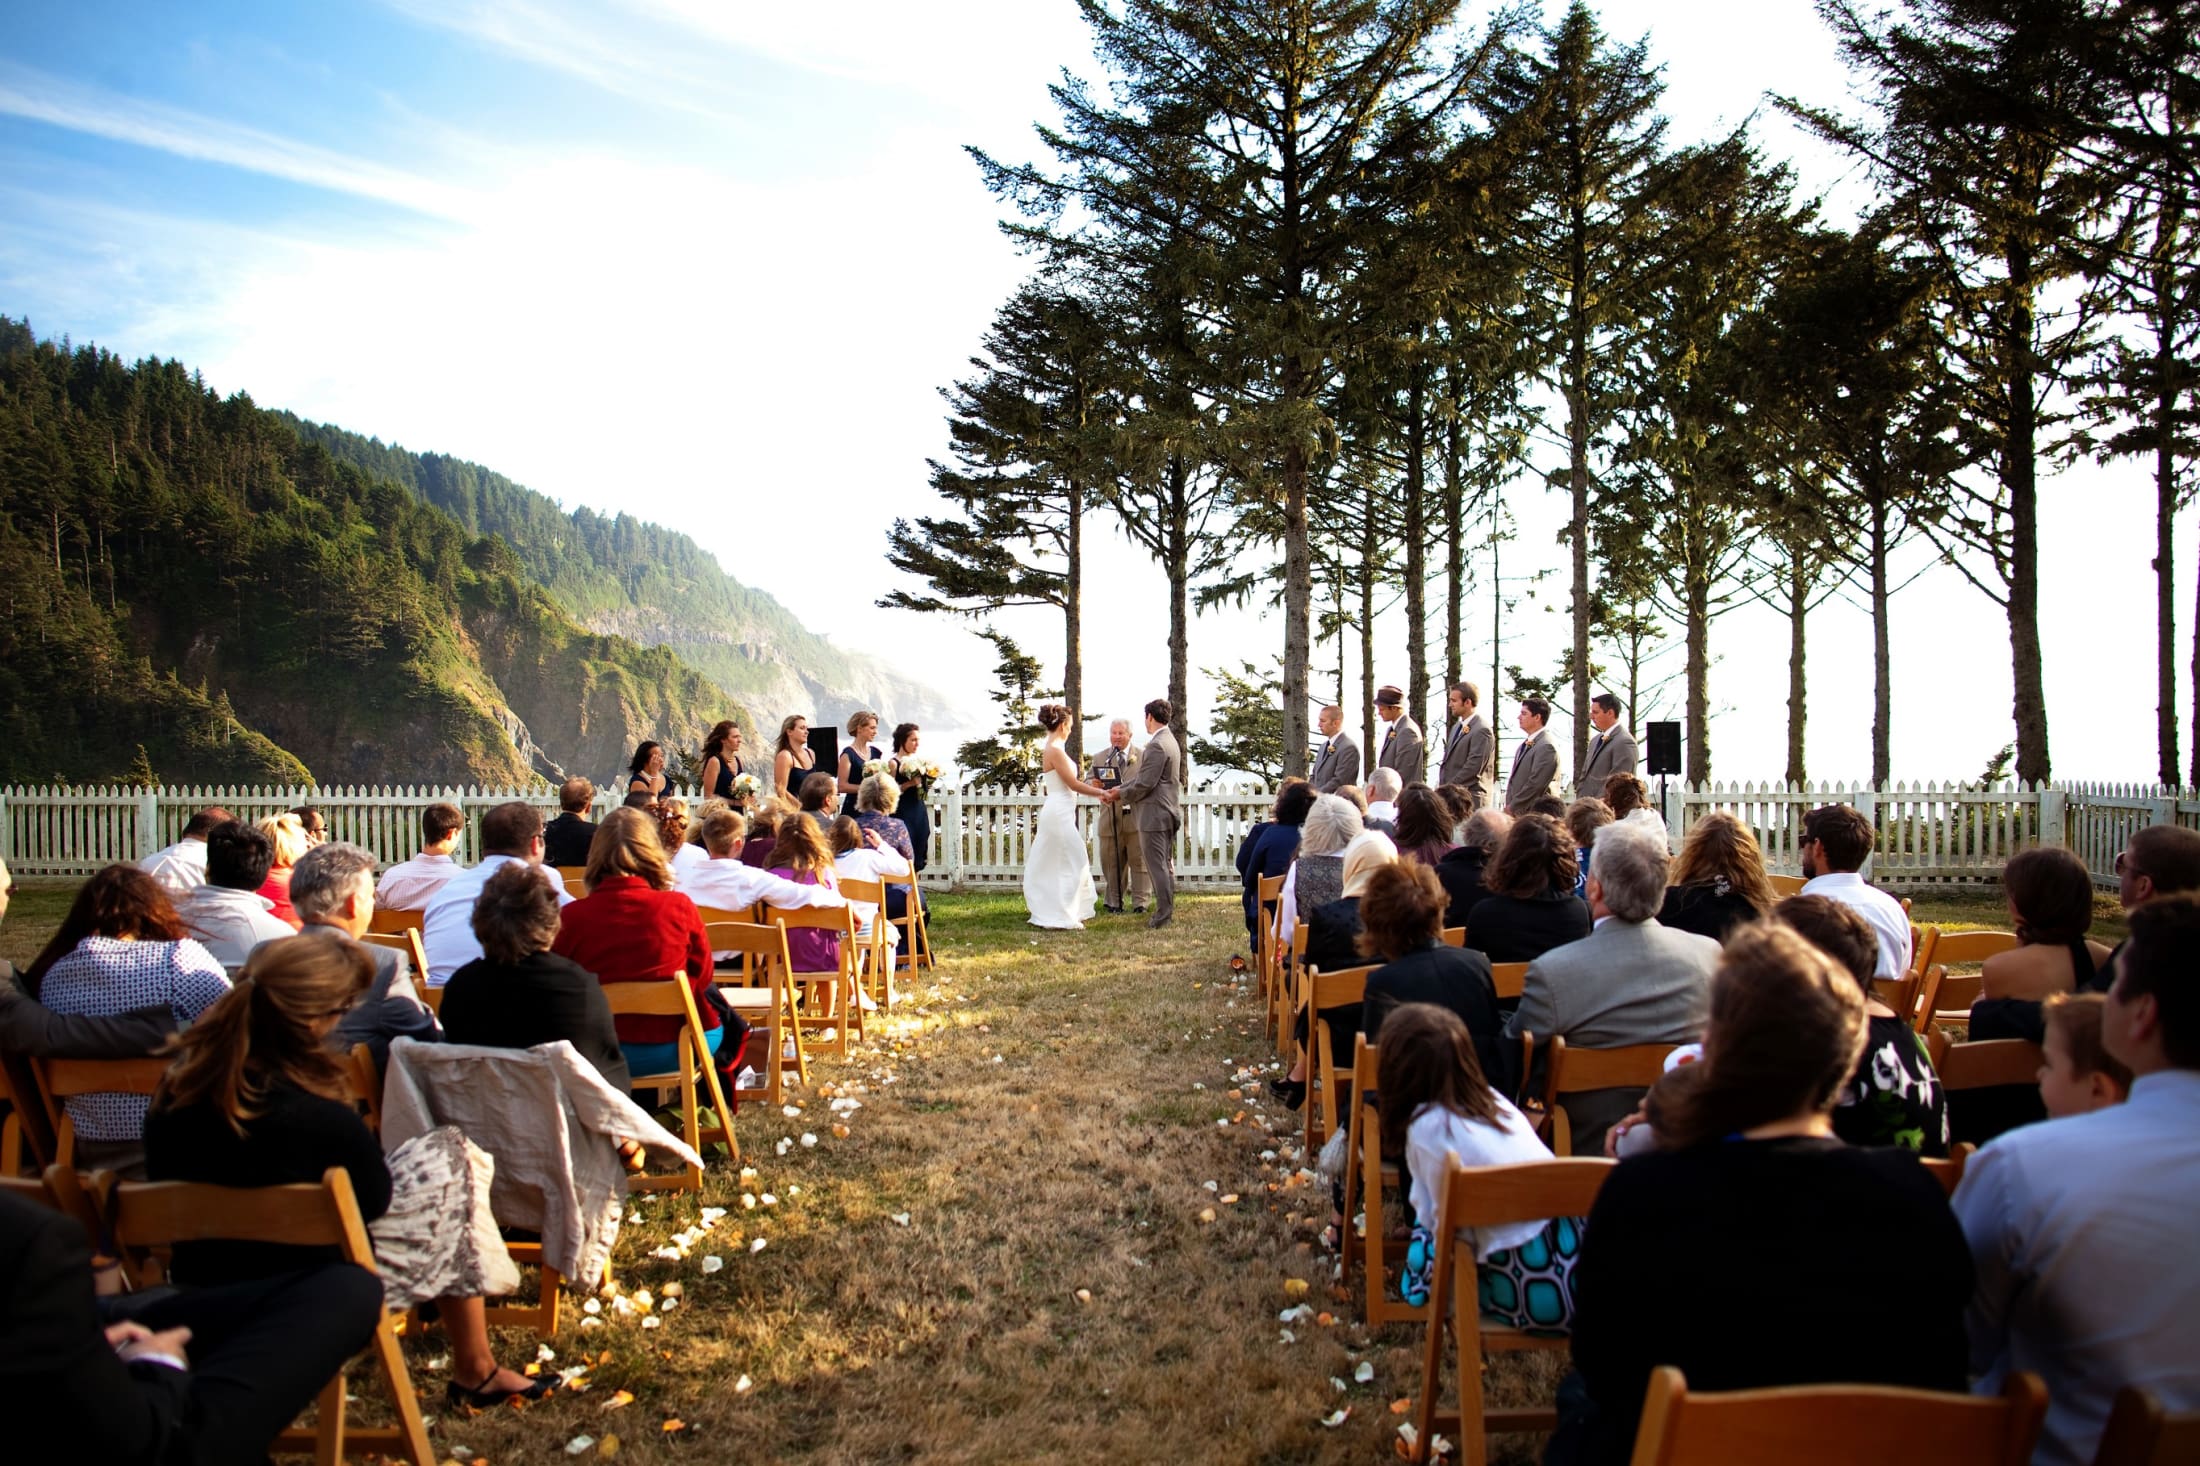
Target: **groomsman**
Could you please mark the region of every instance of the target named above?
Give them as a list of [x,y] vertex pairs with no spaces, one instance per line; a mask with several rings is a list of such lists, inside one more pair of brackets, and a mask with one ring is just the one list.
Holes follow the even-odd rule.
[[1586,758],[1575,779],[1576,789],[1582,797],[1600,796],[1604,782],[1612,774],[1636,772],[1638,760],[1637,743],[1631,732],[1619,724],[1624,712],[1624,704],[1615,696],[1607,692],[1598,694],[1590,701],[1589,718],[1595,731]]
[[[1098,814],[1100,854],[1107,912],[1123,914],[1125,888],[1128,884],[1137,913],[1146,912],[1150,889],[1138,832],[1131,814],[1118,803],[1102,801]],[[1138,762],[1138,750],[1132,746],[1130,721],[1119,718],[1110,723],[1109,746],[1092,757],[1092,781],[1103,789],[1117,789],[1127,782]]]
[[1463,681],[1453,684],[1447,693],[1447,708],[1452,720],[1440,765],[1438,785],[1461,785],[1470,791],[1476,811],[1488,807],[1493,795],[1496,763],[1495,733],[1478,711],[1479,691],[1473,682]]
[[1377,768],[1390,768],[1397,771],[1403,784],[1408,785],[1425,782],[1425,747],[1422,729],[1403,711],[1403,692],[1393,684],[1379,688],[1376,698],[1376,713],[1389,726],[1377,762]]
[[1360,752],[1354,739],[1344,731],[1341,710],[1335,706],[1324,706],[1318,713],[1318,728],[1324,740],[1313,765],[1310,781],[1319,793],[1328,794],[1347,784],[1358,785],[1361,769]]
[[1531,696],[1522,700],[1517,723],[1526,737],[1516,747],[1512,769],[1506,792],[1506,813],[1517,816],[1529,802],[1547,794],[1557,794],[1559,760],[1555,747],[1546,730],[1552,704],[1540,696]]

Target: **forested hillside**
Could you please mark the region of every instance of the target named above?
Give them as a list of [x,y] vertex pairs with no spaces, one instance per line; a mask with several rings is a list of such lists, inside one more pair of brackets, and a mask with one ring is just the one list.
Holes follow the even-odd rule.
[[867,657],[851,655],[804,627],[789,610],[767,594],[741,584],[690,536],[622,513],[608,518],[585,507],[567,513],[555,501],[479,464],[437,453],[416,453],[341,429],[290,417],[299,433],[337,458],[404,485],[475,533],[496,535],[514,547],[528,576],[540,583],[569,615],[591,629],[669,648],[773,723],[777,714],[800,710],[836,724],[858,706],[883,711],[889,723],[906,719],[932,723],[952,715],[939,695]]
[[288,416],[257,408],[245,394],[221,399],[178,362],[127,363],[100,348],[36,341],[28,324],[0,318],[0,576],[7,613],[0,644],[0,779],[105,780],[149,773],[162,780],[509,781],[573,771],[605,779],[645,735],[693,746],[716,717],[747,715],[675,653],[577,627],[506,544],[299,435]]

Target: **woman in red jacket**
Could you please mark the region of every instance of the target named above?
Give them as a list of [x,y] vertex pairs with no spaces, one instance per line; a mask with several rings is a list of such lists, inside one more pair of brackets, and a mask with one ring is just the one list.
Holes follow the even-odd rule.
[[[673,879],[654,821],[638,808],[621,808],[603,820],[592,837],[584,877],[587,894],[565,907],[552,951],[594,974],[602,984],[663,979],[677,970],[688,978],[711,1051],[716,1055],[724,1033],[713,1003],[713,958],[702,920],[692,899],[671,889]],[[677,1069],[675,1047],[682,1020],[668,1016],[618,1016],[614,1025],[632,1075],[663,1074]]]

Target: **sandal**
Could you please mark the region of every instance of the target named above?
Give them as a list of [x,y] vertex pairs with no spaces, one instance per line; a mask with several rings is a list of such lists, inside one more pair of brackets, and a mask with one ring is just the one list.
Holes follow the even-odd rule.
[[494,1369],[479,1388],[464,1387],[455,1378],[447,1384],[447,1400],[452,1407],[473,1410],[494,1408],[508,1403],[537,1401],[549,1395],[556,1387],[555,1380],[549,1377],[538,1377],[523,1389],[508,1391],[491,1390],[486,1387],[499,1370]]

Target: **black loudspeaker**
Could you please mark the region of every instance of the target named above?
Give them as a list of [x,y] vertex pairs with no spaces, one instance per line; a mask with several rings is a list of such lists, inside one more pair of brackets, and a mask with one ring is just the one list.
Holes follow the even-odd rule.
[[840,733],[837,729],[830,727],[820,727],[813,724],[808,731],[808,744],[814,756],[814,772],[837,772]]
[[1651,775],[1676,775],[1682,772],[1681,725],[1678,721],[1658,721],[1647,724],[1648,754],[1646,772]]

